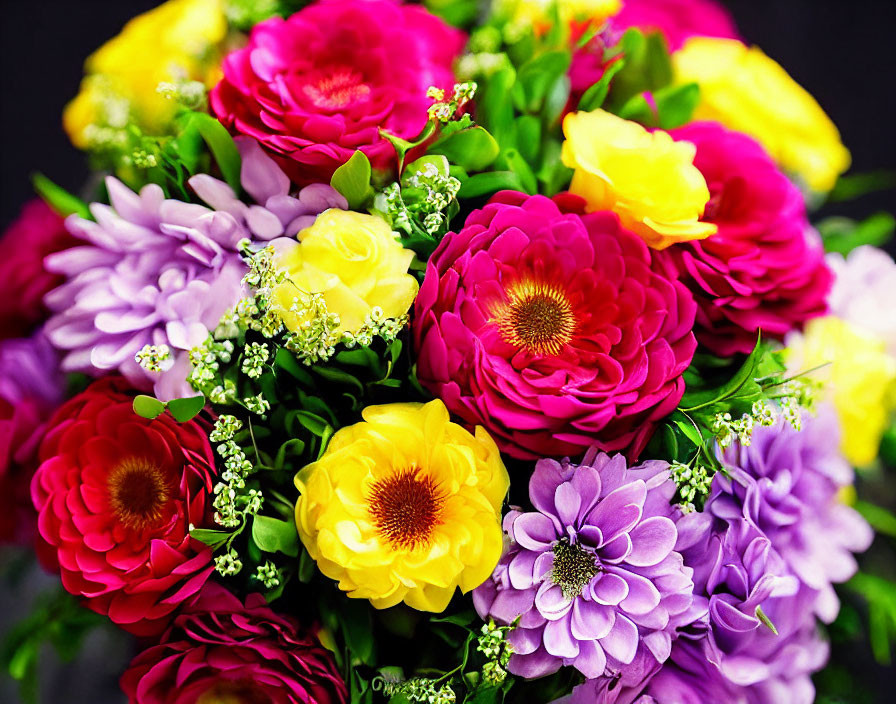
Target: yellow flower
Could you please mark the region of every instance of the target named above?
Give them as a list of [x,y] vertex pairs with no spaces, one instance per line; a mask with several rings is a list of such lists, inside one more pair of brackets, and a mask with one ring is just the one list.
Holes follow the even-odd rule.
[[692,143],[673,140],[669,134],[659,130],[650,132],[640,125],[600,110],[567,114],[563,122],[564,140],[561,157],[563,164],[575,170],[569,191],[586,199],[586,211],[611,210],[618,214],[623,225],[643,238],[648,245],[656,249],[663,249],[674,243],[708,237],[717,231],[715,224],[699,222],[710,196],[705,179],[693,163],[697,148]]
[[300,244],[280,253],[277,259],[278,268],[288,271],[289,281],[275,289],[274,299],[288,328],[297,331],[305,319],[290,310],[298,290],[307,293],[322,293],[329,312],[339,315],[341,323],[336,333],[356,332],[374,307],[380,307],[386,317],[396,318],[405,314],[411,306],[418,291],[418,282],[407,270],[414,256],[412,251],[403,248],[386,222],[381,217],[331,208],[318,216],[313,224],[298,234]]
[[227,27],[221,0],[171,0],[131,20],[118,35],[105,44],[87,59],[85,66],[86,75],[78,95],[66,108],[63,115],[63,124],[73,144],[80,148],[90,147],[89,130],[91,126],[121,128],[131,119],[148,133],[163,133],[176,112],[177,104],[157,92],[159,83],[197,80],[212,86],[220,74],[217,65],[217,47],[226,37]]
[[860,467],[871,463],[877,456],[882,436],[888,424],[891,413],[896,407],[893,391],[896,387],[896,359],[887,354],[884,342],[876,336],[835,316],[828,316],[810,320],[802,334],[794,334],[788,338],[788,367],[794,372],[802,372],[823,365],[828,365],[812,373],[812,377],[822,382],[828,398],[836,408],[843,434],[841,443],[844,454],[855,465]]
[[694,115],[695,120],[714,120],[756,138],[784,169],[798,176],[814,191],[828,192],[850,164],[850,154],[842,144],[838,130],[812,96],[793,80],[782,67],[756,47],[749,48],[735,40],[693,36],[673,57],[676,81],[680,83],[697,82],[700,86],[700,102]]
[[556,5],[560,19],[566,26],[575,21],[587,21],[598,25],[619,12],[622,7],[622,0],[506,0],[498,3],[499,11],[503,11],[511,20],[514,25],[532,26],[538,34],[549,29],[553,21],[551,13],[552,6]]
[[502,552],[501,506],[510,482],[495,443],[482,428],[476,427],[475,436],[449,420],[448,411],[439,399],[426,404],[400,403],[365,408],[364,421],[337,431],[322,458],[298,472],[294,481],[301,494],[296,505],[296,523],[302,542],[324,575],[339,581],[339,587],[351,597],[369,599],[375,608],[388,608],[403,601],[417,610],[443,612],[458,587],[466,594],[488,579]]

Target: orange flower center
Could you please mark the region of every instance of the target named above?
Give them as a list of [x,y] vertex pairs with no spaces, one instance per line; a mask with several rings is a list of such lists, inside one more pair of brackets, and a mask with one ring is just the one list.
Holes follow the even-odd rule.
[[364,83],[362,74],[349,68],[341,68],[309,82],[303,86],[304,93],[317,107],[332,110],[338,110],[365,99],[370,95],[371,90],[369,86]]
[[403,548],[407,549],[427,544],[434,528],[441,523],[441,510],[444,497],[440,495],[431,477],[423,476],[415,469],[408,469],[375,482],[369,500],[369,511],[379,532],[395,548]]
[[572,307],[564,291],[558,285],[524,281],[512,285],[507,290],[507,301],[502,303],[494,313],[493,318],[503,339],[510,344],[526,349],[530,353],[543,356],[557,355],[571,339],[576,329],[577,323]]
[[161,518],[163,510],[170,498],[170,489],[165,476],[158,466],[146,458],[132,457],[123,461],[110,472],[107,481],[111,506],[113,511],[123,525],[133,529],[143,529],[153,524]]

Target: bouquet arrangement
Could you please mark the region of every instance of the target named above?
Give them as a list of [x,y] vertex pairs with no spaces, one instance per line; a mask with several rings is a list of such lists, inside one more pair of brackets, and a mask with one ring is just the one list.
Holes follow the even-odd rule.
[[874,651],[885,660],[896,621],[893,586],[856,566],[877,530],[892,537],[896,517],[856,496],[854,466],[872,486],[882,452],[893,454],[896,399],[896,265],[879,246],[892,229],[892,218],[809,220],[815,206],[875,186],[867,177],[844,177],[850,156],[821,107],[770,58],[741,39],[727,14],[711,0],[495,0],[430,0],[424,6],[388,0],[171,0],[137,19],[89,58],[81,90],[64,112],[65,129],[103,175],[77,197],[38,176],[39,195],[3,239],[0,439],[4,539],[35,544],[37,556],[62,579],[63,596],[12,634],[6,662],[20,680],[35,676],[39,637],[70,647],[94,620],[78,604],[133,635],[139,651],[120,681],[131,704],[546,703],[810,703],[816,695],[811,678],[829,659],[826,626],[838,618],[841,597],[869,605]]

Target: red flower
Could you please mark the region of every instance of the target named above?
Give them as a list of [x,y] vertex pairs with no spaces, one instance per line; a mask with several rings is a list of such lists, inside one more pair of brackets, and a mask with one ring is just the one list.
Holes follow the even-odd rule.
[[338,674],[332,656],[310,635],[301,631],[293,620],[271,611],[260,594],[249,594],[245,604],[219,584],[208,583],[197,600],[178,615],[159,645],[150,648],[136,657],[121,679],[121,685],[131,704],[211,704],[215,702],[263,702],[267,704],[343,704],[348,698],[346,686]]
[[827,311],[826,299],[833,277],[825,262],[823,249],[807,218],[804,200],[798,188],[782,173],[762,147],[754,139],[711,122],[701,122],[670,131],[675,139],[690,141],[698,147],[694,163],[704,176],[711,195],[703,220],[717,225],[718,232],[704,240],[679,243],[657,254],[657,260],[667,267],[668,274],[682,281],[693,291],[698,307],[695,333],[699,342],[721,356],[751,352],[760,331],[764,337],[782,338],[791,330],[801,328],[804,322]]
[[87,606],[137,635],[160,633],[178,606],[195,595],[212,572],[211,549],[189,536],[189,526],[205,524],[207,498],[212,488],[213,454],[204,428],[197,421],[179,424],[165,414],[152,421],[137,416],[121,379],[101,379],[62,406],[51,420],[39,452],[40,464],[32,481],[32,499],[39,514],[38,529],[42,538],[54,547],[64,587],[73,594],[84,596]]
[[210,94],[210,104],[215,114],[230,130],[252,136],[271,152],[294,181],[304,184],[329,180],[334,170],[360,148],[377,168],[387,168],[395,153],[389,142],[380,136],[380,128],[404,138],[414,137],[427,123],[427,109],[433,102],[425,96],[429,87],[450,88],[454,79],[450,66],[466,42],[463,34],[420,7],[383,0],[326,0],[314,3],[285,20],[277,16],[253,28],[247,46],[228,55],[223,64],[224,77]]
[[0,240],[0,338],[23,337],[47,317],[47,310],[43,303],[43,298],[46,293],[63,282],[63,277],[47,272],[43,267],[44,256],[74,246],[78,241],[65,230],[63,218],[56,214],[42,200],[34,199],[25,204],[19,216],[3,234]]

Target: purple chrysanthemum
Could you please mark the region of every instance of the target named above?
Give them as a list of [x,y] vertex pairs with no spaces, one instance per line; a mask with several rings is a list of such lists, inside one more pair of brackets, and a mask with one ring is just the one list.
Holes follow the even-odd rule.
[[712,493],[707,503],[707,512],[733,524],[739,519],[746,519],[761,531],[792,573],[815,595],[811,606],[820,618],[830,623],[836,616],[840,605],[831,584],[846,581],[856,572],[857,565],[852,553],[866,550],[873,539],[873,531],[857,512],[843,503],[838,496],[839,489],[852,483],[854,471],[839,451],[839,430],[834,414],[823,408],[817,417],[804,417],[802,430],[796,431],[781,418],[774,426],[757,428],[750,446],[734,445],[723,456],[731,479],[720,475],[714,480]]
[[666,463],[653,461],[628,469],[622,456],[611,457],[591,449],[579,465],[551,460],[538,461],[528,489],[535,512],[510,511],[503,524],[512,541],[491,579],[473,593],[478,614],[508,625],[521,618],[509,637],[514,650],[508,669],[524,677],[538,677],[555,671],[563,665],[572,665],[588,677],[614,677],[640,654],[647,653],[659,663],[668,657],[675,631],[692,603],[691,570],[683,565],[682,556],[673,550],[677,535],[669,504],[675,489]]
[[[67,281],[47,295],[46,302],[54,313],[46,327],[48,338],[59,348],[68,351],[62,369],[95,374],[116,369],[138,388],[152,388],[162,400],[194,394],[185,380],[189,370],[188,350],[204,341],[224,313],[238,301],[245,267],[236,249],[240,240],[266,241],[282,236],[293,236],[309,224],[317,214],[330,207],[347,208],[344,198],[326,184],[310,185],[293,197],[288,177],[250,138],[237,139],[242,158],[241,183],[257,204],[242,204],[228,185],[204,174],[190,178],[190,185],[210,207],[166,199],[158,185],[147,185],[137,194],[112,177],[106,179],[111,206],[95,203],[90,206],[95,222],[72,215],[67,221],[68,230],[87,243],[46,258],[47,269],[67,276]],[[147,371],[135,361],[135,354],[146,345],[167,345],[172,355],[165,371]]]

